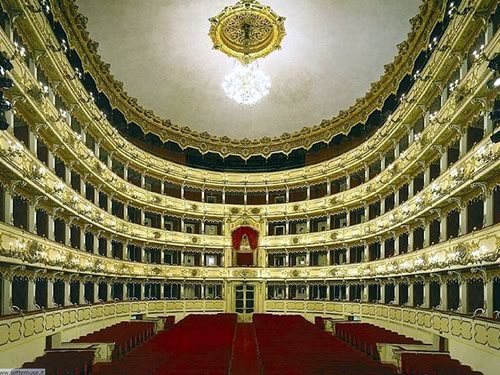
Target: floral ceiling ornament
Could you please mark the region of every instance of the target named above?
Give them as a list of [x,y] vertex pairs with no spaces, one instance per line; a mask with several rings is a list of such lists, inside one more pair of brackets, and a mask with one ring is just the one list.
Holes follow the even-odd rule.
[[237,60],[237,64],[231,73],[226,76],[222,84],[222,88],[228,97],[243,105],[252,105],[256,103],[269,93],[271,82],[270,78],[260,69],[256,60],[264,57],[272,52],[281,48],[281,42],[285,35],[284,22],[285,18],[277,15],[269,6],[264,6],[256,0],[241,0],[234,5],[226,7],[216,16],[209,20],[211,24],[209,34],[214,44],[214,48]]

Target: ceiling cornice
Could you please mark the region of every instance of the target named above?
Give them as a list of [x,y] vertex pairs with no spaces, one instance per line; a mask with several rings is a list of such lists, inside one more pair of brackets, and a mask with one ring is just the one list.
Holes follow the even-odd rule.
[[179,126],[166,119],[161,119],[152,110],[141,107],[136,98],[129,96],[124,89],[124,84],[112,76],[110,64],[103,61],[98,53],[98,43],[91,39],[87,30],[87,18],[79,13],[75,0],[59,0],[52,8],[56,19],[61,23],[68,37],[70,46],[78,53],[85,69],[95,80],[98,88],[108,97],[113,108],[120,110],[129,122],[133,122],[140,126],[145,134],[151,133],[157,135],[163,142],[172,141],[184,149],[191,148],[198,150],[203,154],[212,152],[225,157],[231,155],[239,156],[245,159],[255,156],[269,157],[273,153],[289,153],[297,149],[307,149],[319,142],[330,142],[333,137],[340,134],[348,134],[356,124],[365,122],[371,113],[382,108],[386,98],[397,91],[399,83],[405,75],[411,74],[415,60],[421,51],[426,49],[429,35],[434,26],[444,16],[444,8],[434,1],[425,0],[419,8],[419,14],[410,20],[411,28],[406,41],[397,45],[398,53],[393,62],[384,66],[385,72],[378,82],[372,83],[370,91],[363,97],[356,100],[355,104],[335,117],[293,133],[284,133],[278,137],[265,137],[258,139],[235,139],[213,136],[206,132],[200,133],[186,126]]

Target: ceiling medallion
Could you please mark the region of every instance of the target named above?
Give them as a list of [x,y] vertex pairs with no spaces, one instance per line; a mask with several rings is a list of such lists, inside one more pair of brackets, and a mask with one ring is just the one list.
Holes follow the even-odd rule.
[[247,105],[252,105],[268,94],[271,83],[269,77],[259,69],[256,60],[262,58],[279,49],[285,34],[284,22],[285,18],[277,15],[269,6],[264,6],[256,0],[242,0],[232,6],[228,6],[216,16],[210,19],[211,26],[209,34],[214,44],[214,48],[239,61],[239,63],[231,73],[227,75],[222,85],[226,95],[240,104]]

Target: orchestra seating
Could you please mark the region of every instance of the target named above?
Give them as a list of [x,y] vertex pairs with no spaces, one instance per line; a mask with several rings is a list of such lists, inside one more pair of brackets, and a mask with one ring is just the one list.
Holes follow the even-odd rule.
[[202,374],[207,375],[224,375],[228,373],[237,318],[235,314],[219,314],[215,315],[190,315],[167,331],[160,332],[135,350],[108,364],[101,365],[93,374],[100,375],[121,375],[125,374],[144,375],[148,374],[161,375],[165,374],[174,375]]
[[354,322],[348,322],[344,323],[335,323],[335,332],[337,336],[353,346],[368,354],[375,359],[379,359],[379,356],[377,348],[377,343],[404,344],[423,344],[422,342],[396,333],[389,330],[366,323]]
[[447,375],[451,374],[456,375],[482,375],[482,373],[477,371],[473,371],[469,366],[461,365],[459,361],[452,359],[448,353],[440,352],[403,352],[401,355],[401,367],[403,375]]
[[92,373],[93,371],[94,350],[73,350],[61,350],[47,351],[44,355],[37,358],[32,362],[26,363],[22,367],[26,369],[45,369],[45,374],[48,375],[73,374],[86,375]]
[[[396,333],[389,330],[366,323],[354,322],[346,322],[344,323],[335,323],[335,329],[336,335],[351,345],[366,353],[374,358],[378,359],[377,343],[398,344],[404,345],[407,344],[413,345],[423,344],[422,342]],[[401,353],[401,374],[404,375],[479,375],[482,373],[472,370],[470,367],[462,365],[456,360],[452,359],[448,353],[444,352],[421,352],[407,351],[403,350]]]
[[[154,322],[147,322],[136,321],[132,322],[122,322],[78,338],[71,342],[76,343],[115,343],[115,347],[112,356],[115,358],[129,351],[143,342],[154,334]],[[46,368],[46,375],[73,374],[86,374],[94,372],[95,365],[93,365],[95,351],[92,349],[73,349],[65,348],[61,349],[48,350],[44,355],[37,358],[33,362],[25,363],[22,368]],[[171,317],[165,317],[170,325]]]
[[384,365],[360,352],[332,335],[323,331],[300,316],[286,316],[255,314],[253,320],[261,359],[265,374],[270,375],[286,374],[291,375],[382,375],[396,374],[396,368],[391,365]]
[[154,322],[140,321],[125,321],[81,337],[71,341],[75,343],[115,343],[115,346],[112,357],[115,358],[120,356],[139,345],[154,334]]

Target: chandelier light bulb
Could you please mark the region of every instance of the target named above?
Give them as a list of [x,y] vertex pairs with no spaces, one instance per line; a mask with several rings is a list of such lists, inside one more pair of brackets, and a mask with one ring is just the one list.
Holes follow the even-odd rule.
[[240,64],[235,67],[232,72],[227,75],[222,83],[222,87],[226,95],[240,104],[245,105],[252,105],[256,103],[268,94],[271,86],[270,78],[263,72],[259,68],[255,62],[247,64]]

